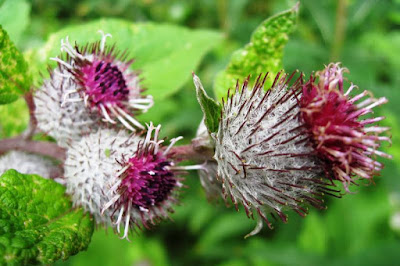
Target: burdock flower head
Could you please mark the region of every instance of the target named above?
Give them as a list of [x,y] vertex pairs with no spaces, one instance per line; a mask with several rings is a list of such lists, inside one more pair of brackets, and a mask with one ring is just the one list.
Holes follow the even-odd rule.
[[[41,88],[36,91],[34,95],[35,109],[35,116],[37,119],[39,129],[56,139],[58,144],[65,148],[68,140],[79,140],[82,136],[98,129],[100,123],[101,117],[87,108],[81,100],[79,94],[68,94],[71,91],[77,91],[79,86],[70,76],[69,72],[61,66],[57,71],[50,71],[51,79],[45,80]],[[65,96],[69,95],[69,101],[65,102]]]
[[343,88],[343,74],[348,69],[340,67],[339,63],[331,63],[322,71],[316,73],[316,77],[312,76],[308,82],[303,85],[302,94],[300,101],[300,110],[302,119],[319,158],[324,162],[326,171],[330,177],[341,181],[348,192],[348,185],[354,182],[358,177],[369,179],[378,174],[384,165],[377,161],[377,156],[391,158],[391,156],[379,150],[382,141],[390,141],[389,137],[379,135],[390,128],[370,125],[384,119],[384,117],[373,117],[361,118],[373,112],[373,108],[386,103],[387,99],[383,97],[378,99],[373,98],[370,92],[364,91],[354,96],[349,95],[356,86],[352,85],[345,92]]
[[94,215],[98,223],[111,224],[116,227],[116,231],[120,233],[121,223],[124,227],[123,238],[128,238],[129,228],[139,227],[142,225],[147,228],[149,224],[153,224],[166,217],[176,199],[177,190],[181,187],[179,174],[181,169],[175,165],[170,152],[171,146],[182,137],[174,138],[166,149],[162,147],[163,140],[158,139],[160,126],[154,128],[152,124],[148,128],[147,135],[143,138],[136,135],[129,136],[122,131],[118,133],[112,130],[102,129],[96,133],[85,136],[80,141],[75,143],[68,149],[65,167],[65,173],[68,193],[72,194],[74,204],[82,206]]
[[[241,86],[237,84],[235,93],[231,96],[229,91],[227,99],[223,106],[218,131],[212,134],[215,144],[215,154],[214,158],[217,162],[217,173],[222,181],[225,196],[230,198],[235,205],[242,204],[248,216],[252,218],[254,213],[259,217],[257,226],[249,235],[257,234],[262,229],[263,219],[270,228],[273,228],[268,216],[279,217],[282,221],[287,222],[286,210],[293,210],[303,216],[307,213],[307,205],[323,208],[323,194],[332,191],[325,182],[320,180],[324,173],[324,168],[315,153],[300,118],[300,110],[298,99],[301,93],[302,78],[297,79],[290,87],[289,83],[293,76],[288,77],[278,74],[271,88],[265,92],[263,87],[267,74],[263,78],[259,76],[253,88],[248,88],[248,80]],[[194,77],[195,86],[201,86],[199,79]]]
[[[84,47],[73,46],[68,42],[68,37],[61,41],[61,51],[66,52],[66,55],[59,58],[51,58],[59,63],[58,69],[55,73],[73,80],[76,85],[71,87],[64,95],[63,103],[81,101],[92,111],[98,112],[102,116],[104,121],[115,124],[117,119],[127,128],[132,131],[135,131],[134,127],[144,129],[144,128],[132,115],[132,111],[145,111],[153,105],[152,96],[142,96],[143,89],[139,84],[139,79],[138,74],[128,69],[134,60],[126,60],[127,52],[121,54],[115,51],[115,46],[106,47],[106,38],[112,36],[99,31],[103,36],[100,42],[89,44]],[[78,98],[72,95],[79,94]]]

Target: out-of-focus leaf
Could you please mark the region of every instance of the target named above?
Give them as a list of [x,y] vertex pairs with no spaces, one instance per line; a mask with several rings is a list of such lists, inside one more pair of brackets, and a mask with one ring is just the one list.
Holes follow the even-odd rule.
[[243,81],[243,79],[249,75],[257,75],[264,72],[270,72],[270,76],[275,76],[282,68],[283,49],[289,38],[289,34],[293,31],[298,16],[299,4],[297,4],[291,9],[276,15],[264,21],[253,33],[250,42],[243,48],[235,52],[232,56],[227,68],[217,75],[214,85],[214,91],[218,100],[225,96],[229,88],[234,88],[237,80]]
[[0,105],[0,138],[5,138],[15,136],[23,132],[26,128],[28,124],[29,120],[29,112],[26,104],[23,98],[19,98],[19,99],[12,103],[5,105]]
[[33,67],[33,73],[36,83],[40,82],[40,77],[39,73],[45,73],[48,64],[55,65],[49,58],[58,56],[60,53],[60,40],[68,36],[71,43],[77,43],[78,46],[84,46],[89,42],[99,41],[101,37],[97,30],[101,30],[107,33],[111,33],[113,37],[107,40],[108,44],[115,44],[117,49],[121,51],[127,50],[129,55],[135,59],[135,61],[131,68],[140,70],[144,79],[142,85],[148,89],[146,93],[153,95],[156,100],[160,100],[176,92],[191,76],[191,71],[195,69],[204,55],[220,41],[222,40],[222,35],[214,31],[206,30],[192,30],[174,25],[147,23],[133,23],[126,21],[115,19],[103,19],[78,26],[67,27],[53,34],[51,34],[45,46],[27,57]]
[[249,257],[253,264],[258,265],[321,265],[323,264],[320,256],[318,256],[302,251],[293,243],[287,242],[265,241],[260,238],[251,238],[245,247],[244,254]]
[[[328,51],[326,47],[307,41],[296,39],[291,39],[288,43],[285,48],[285,54],[283,60],[283,64],[286,71],[291,72],[296,70],[300,70],[302,72],[308,77],[312,72],[323,68],[323,64],[320,62],[328,62],[327,55]],[[307,60],[301,60],[296,56],[292,56],[296,54],[307,55]]]
[[198,77],[194,75],[193,79],[196,89],[196,93],[197,99],[203,112],[205,124],[209,132],[212,133],[218,131],[220,117],[222,108],[220,104],[208,96],[201,83],[199,78]]
[[93,233],[94,225],[93,219],[80,208],[74,209],[70,200],[65,194],[65,187],[51,180],[44,179],[36,175],[27,175],[21,174],[14,170],[9,170],[0,177],[0,264],[20,265],[33,264],[50,264],[60,259],[64,260],[88,247]]
[[379,5],[379,1],[373,0],[355,0],[354,3],[349,6],[349,16],[348,16],[350,21],[347,23],[348,27],[353,28],[353,29],[359,27],[367,19],[369,14],[375,10],[377,5]]
[[72,257],[65,262],[60,261],[55,265],[70,265],[79,266],[94,265],[113,266],[117,264],[121,266],[140,265],[170,265],[166,252],[166,247],[163,246],[159,239],[143,235],[138,235],[133,238],[131,242],[121,240],[111,232],[106,232],[102,230],[94,232],[91,244],[86,252],[82,252],[77,255]]
[[334,28],[335,14],[336,8],[333,1],[306,0],[302,1],[302,2],[305,7],[310,13],[313,19],[312,23],[316,23],[316,24],[322,36],[325,43],[330,44],[333,38],[334,34]]
[[31,80],[27,70],[28,68],[26,63],[23,57],[9,38],[7,33],[0,25],[0,104],[4,104],[12,102],[16,100],[20,94],[24,93],[30,88]]
[[382,241],[390,238],[390,230],[388,226],[388,219],[390,212],[390,206],[388,200],[388,196],[385,190],[379,185],[367,187],[361,186],[359,193],[346,195],[341,199],[337,200],[328,207],[323,223],[326,229],[327,249],[332,256],[350,256],[362,252],[367,248],[373,246],[375,241]]
[[400,56],[396,48],[400,46],[400,32],[396,31],[396,32],[387,33],[377,32],[368,33],[363,36],[362,41],[363,46],[367,48],[374,53],[380,56],[384,56],[388,61],[399,69],[400,69]]
[[322,220],[314,210],[314,212],[310,213],[307,217],[304,222],[303,228],[298,238],[298,242],[300,247],[307,252],[321,255],[325,254],[327,241],[325,233],[325,229],[324,224]]
[[255,227],[256,222],[252,220],[248,219],[244,213],[235,213],[233,209],[231,214],[229,213],[222,216],[218,216],[213,222],[208,225],[204,233],[202,233],[201,237],[197,245],[199,250],[203,250],[206,252],[207,249],[211,249],[217,244],[227,240],[233,237],[243,237]]
[[25,30],[29,23],[30,4],[25,0],[7,0],[0,4],[0,24],[9,34],[12,41],[18,45],[21,36],[24,30]]

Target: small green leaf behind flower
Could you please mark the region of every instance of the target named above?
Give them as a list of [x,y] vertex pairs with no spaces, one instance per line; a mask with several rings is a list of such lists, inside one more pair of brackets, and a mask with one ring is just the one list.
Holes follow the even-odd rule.
[[210,97],[208,96],[201,83],[199,78],[195,75],[193,73],[193,79],[196,89],[196,96],[204,115],[204,121],[207,128],[210,133],[217,132],[218,130],[221,113],[222,109],[221,105]]
[[[248,75],[257,76],[261,73],[270,72],[270,77],[274,77],[283,68],[282,64],[283,50],[289,38],[289,34],[294,30],[298,16],[299,2],[294,7],[288,10],[267,19],[259,25],[253,33],[250,42],[244,47],[234,52],[226,69],[219,73],[216,78],[214,84],[214,92],[218,100],[225,97],[229,88],[234,89],[237,81],[243,82]],[[270,78],[264,86],[269,88],[268,82],[273,82]]]
[[28,264],[50,264],[60,259],[64,260],[82,250],[86,250],[90,242],[94,227],[93,219],[80,208],[72,208],[72,203],[64,193],[66,188],[52,180],[44,179],[36,175],[27,175],[21,174],[14,170],[9,170],[0,177],[0,265],[11,264],[15,265]]
[[0,104],[6,104],[14,101],[18,99],[18,96],[28,91],[30,87],[31,83],[31,77],[27,74],[28,67],[22,55],[15,46],[10,39],[6,31],[0,26]]

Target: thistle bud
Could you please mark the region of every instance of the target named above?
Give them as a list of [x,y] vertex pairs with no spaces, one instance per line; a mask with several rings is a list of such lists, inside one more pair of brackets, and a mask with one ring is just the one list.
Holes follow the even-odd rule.
[[365,115],[373,113],[373,108],[386,103],[387,99],[383,97],[378,99],[373,98],[372,94],[366,90],[354,96],[349,95],[357,87],[352,84],[345,92],[343,88],[343,73],[348,72],[347,68],[342,68],[339,63],[331,63],[322,71],[316,73],[316,77],[311,76],[310,81],[303,85],[300,101],[301,117],[308,132],[312,145],[318,156],[324,163],[326,171],[330,173],[330,178],[341,181],[348,192],[348,186],[359,178],[371,180],[373,176],[378,174],[384,165],[376,160],[380,157],[391,158],[391,156],[379,150],[383,141],[390,142],[390,137],[380,135],[390,128],[372,125],[384,119],[384,117],[370,117],[362,119]]
[[151,123],[148,129],[147,135],[143,138],[136,135],[129,136],[123,131],[117,132],[107,129],[101,129],[96,133],[85,136],[78,142],[74,143],[68,150],[65,165],[65,172],[67,187],[67,193],[71,194],[75,205],[82,206],[94,215],[98,223],[109,224],[115,227],[119,235],[121,223],[124,227],[123,238],[128,238],[129,228],[139,227],[142,225],[147,228],[149,223],[154,224],[162,218],[167,217],[167,212],[171,210],[172,206],[176,201],[176,193],[180,186],[179,170],[175,170],[175,164],[169,152],[172,145],[181,138],[172,139],[170,144],[165,150],[161,145],[164,140],[158,140],[160,126],[155,128]]
[[[56,70],[50,72],[50,79],[45,80],[41,88],[36,91],[34,95],[35,109],[35,116],[38,122],[38,128],[56,140],[58,145],[66,148],[68,139],[78,141],[82,136],[98,129],[100,122],[100,117],[85,106],[80,97],[77,93],[73,94],[69,92],[78,90],[79,86],[70,76],[69,72],[64,67],[60,67]],[[66,97],[70,97],[67,103],[65,100]]]
[[294,74],[290,77],[277,75],[271,88],[264,92],[264,84],[267,74],[263,77],[259,76],[253,88],[249,90],[248,85],[248,78],[241,87],[237,84],[235,93],[231,96],[228,90],[227,102],[223,104],[221,117],[218,132],[211,134],[215,142],[215,159],[218,163],[217,172],[223,183],[223,190],[226,198],[230,198],[235,205],[242,204],[248,216],[252,218],[254,214],[259,216],[257,227],[247,236],[257,234],[261,229],[263,219],[270,228],[273,228],[268,216],[279,217],[282,221],[287,222],[286,211],[293,210],[303,216],[307,213],[307,206],[311,205],[320,209],[324,208],[322,196],[326,193],[330,194],[338,192],[327,187],[331,184],[321,181],[325,170],[319,158],[315,153],[301,119],[298,99],[301,93],[301,76],[290,86],[288,85]]
[[75,88],[70,88],[64,96],[63,103],[75,102],[80,101],[90,110],[103,117],[103,121],[113,124],[118,120],[128,129],[135,132],[135,128],[145,129],[132,115],[132,111],[137,111],[146,112],[153,104],[153,100],[151,96],[142,96],[144,89],[140,87],[138,73],[130,70],[130,66],[134,60],[127,60],[127,52],[121,54],[115,51],[115,46],[106,47],[106,38],[112,36],[99,31],[103,36],[100,42],[89,44],[83,47],[73,46],[68,42],[68,37],[61,41],[61,51],[66,52],[65,59],[59,58],[51,58],[59,63],[58,69],[62,72],[69,72],[64,76],[76,83]]

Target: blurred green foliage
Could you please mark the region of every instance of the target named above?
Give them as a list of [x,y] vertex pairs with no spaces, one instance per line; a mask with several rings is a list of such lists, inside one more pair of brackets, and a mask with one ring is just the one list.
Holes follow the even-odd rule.
[[[332,61],[340,61],[349,69],[348,80],[359,86],[360,90],[371,90],[377,97],[386,96],[390,102],[377,111],[388,118],[383,123],[392,128],[393,145],[383,149],[395,156],[392,161],[385,160],[386,167],[380,177],[375,178],[376,185],[356,187],[356,194],[346,195],[341,199],[327,198],[328,209],[324,211],[312,210],[309,216],[303,219],[291,212],[288,224],[275,223],[275,230],[264,229],[259,235],[244,240],[243,236],[255,227],[255,222],[247,218],[242,209],[238,213],[232,208],[226,208],[223,203],[207,203],[196,173],[187,176],[185,184],[189,187],[182,193],[181,204],[171,216],[173,221],[164,222],[152,230],[143,232],[128,242],[119,239],[111,231],[106,235],[103,229],[97,230],[87,250],[58,265],[295,265],[397,265],[400,260],[400,224],[391,222],[394,215],[400,212],[400,91],[400,54],[398,50],[400,46],[400,2],[396,0],[301,0],[297,29],[290,37],[284,51],[283,67],[288,71],[299,69],[307,75]],[[12,40],[25,52],[42,47],[51,34],[68,26],[77,25],[103,17],[116,17],[136,22],[147,22],[170,23],[197,29],[202,28],[217,30],[224,34],[225,40],[206,55],[196,73],[201,79],[208,94],[212,95],[212,86],[216,73],[225,68],[233,52],[249,42],[251,34],[258,25],[268,17],[293,6],[296,0],[206,0],[202,1],[186,0],[179,1],[167,0],[85,0],[81,1],[41,0],[21,1],[30,5],[30,22],[24,30],[18,29],[28,18],[21,18],[21,24],[12,24],[18,33],[10,33]],[[139,119],[163,124],[162,135],[172,137],[183,134],[187,143],[192,138],[202,117],[201,111],[196,100],[194,87],[190,81],[178,91],[164,99]],[[0,109],[2,132],[2,137],[19,130],[9,128],[13,123],[3,123],[3,115],[10,114]],[[26,112],[26,107],[22,104],[12,112]],[[15,125],[21,126],[20,118],[15,118]],[[344,8],[338,8],[339,2]],[[134,54],[139,59],[141,54]]]

